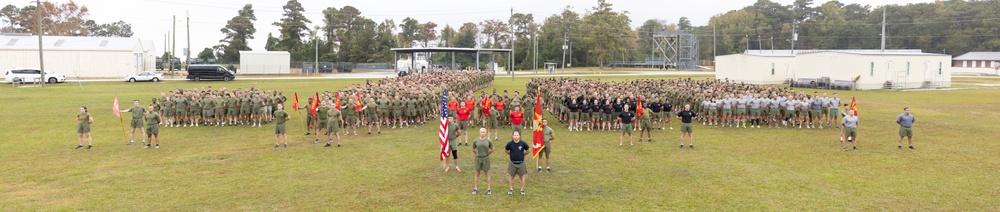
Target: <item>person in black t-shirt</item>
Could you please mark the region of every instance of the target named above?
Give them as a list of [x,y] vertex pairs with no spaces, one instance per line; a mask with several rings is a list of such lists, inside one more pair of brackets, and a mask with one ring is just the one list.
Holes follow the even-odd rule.
[[681,136],[681,141],[680,148],[684,148],[683,141],[685,134],[689,139],[689,147],[693,149],[693,137],[692,133],[693,131],[692,118],[698,116],[694,112],[690,110],[690,106],[691,105],[687,104],[684,106],[684,110],[677,113],[677,116],[681,118],[682,123],[681,128],[682,135]]
[[529,145],[520,140],[520,132],[514,131],[512,135],[512,140],[505,145],[505,153],[509,154],[510,161],[508,165],[508,174],[509,188],[508,195],[513,194],[513,180],[515,175],[519,176],[521,188],[521,195],[525,195],[525,183],[526,167],[524,163],[524,159],[531,149]]
[[635,146],[632,142],[633,137],[631,133],[633,129],[632,119],[637,116],[629,109],[629,105],[625,104],[623,108],[623,112],[618,117],[621,121],[622,125],[621,129],[622,133],[619,140],[620,142],[619,147],[621,147],[623,142],[622,140],[627,133],[629,138],[630,143],[630,147]]
[[605,99],[602,103],[601,107],[602,111],[602,120],[603,124],[601,128],[602,131],[607,130],[612,130],[612,121],[616,119],[612,115],[613,110],[611,100],[609,99]]
[[650,103],[647,104],[647,108],[651,109],[652,113],[647,115],[651,115],[654,128],[662,128],[661,122],[662,120],[661,113],[662,105],[657,101],[658,97],[654,96],[650,99]]
[[[669,128],[669,129],[673,130],[672,125],[672,112],[673,114],[672,108],[673,110],[672,105],[670,101],[666,99],[664,104],[661,104],[663,116],[666,120],[666,124]],[[661,130],[665,129],[661,124]]]
[[622,101],[619,97],[614,103],[612,106],[614,110],[613,117],[614,115],[614,130],[622,129],[621,128],[621,120],[619,116],[620,116],[623,111],[623,105]]
[[600,122],[601,118],[600,117],[602,113],[601,112],[600,102],[596,99],[592,99],[594,100],[591,100],[592,104],[590,104],[591,114],[591,120],[589,120],[588,125],[588,131],[590,131],[594,128],[596,128],[600,127]]

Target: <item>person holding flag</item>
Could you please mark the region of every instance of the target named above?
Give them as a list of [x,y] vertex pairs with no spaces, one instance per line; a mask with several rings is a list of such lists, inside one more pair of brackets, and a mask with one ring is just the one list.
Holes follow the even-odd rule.
[[653,114],[654,114],[650,108],[641,106],[641,99],[638,105],[639,109],[637,109],[637,113],[640,119],[640,130],[639,141],[642,142],[643,133],[645,133],[649,142],[652,142],[651,131],[654,129],[652,124],[653,118]]
[[[541,173],[540,154],[544,154],[546,161],[546,170],[551,173],[551,169],[549,161],[550,149],[550,141],[555,139],[554,130],[548,126],[547,119],[543,118],[543,111],[541,108],[541,104],[534,104],[533,117],[533,141],[532,148],[533,150],[532,155],[536,160],[537,172]],[[540,94],[540,87],[537,93],[536,91],[536,101],[541,103]]]
[[445,168],[444,172],[448,172],[450,168],[447,164],[447,160],[449,155],[454,158],[457,172],[461,172],[457,163],[457,150],[455,150],[456,144],[452,142],[460,135],[460,132],[453,116],[449,116],[449,107],[447,101],[447,89],[442,92],[442,105],[439,135],[439,143],[441,144],[440,159],[444,164]]
[[[130,126],[132,130],[131,134],[132,138],[127,145],[133,145],[136,131],[138,130],[140,134],[140,138],[143,138],[142,143],[143,146],[146,146],[145,139],[146,136],[144,134],[145,130],[143,126],[143,117],[147,110],[141,106],[139,100],[137,99],[132,102],[134,106],[126,110],[122,110],[117,112],[128,112],[132,114],[132,118],[130,122]],[[115,105],[117,106],[117,96]],[[120,117],[119,113],[115,114]],[[116,106],[116,110],[118,110]]]
[[[81,112],[77,115],[76,120],[78,123],[78,136],[79,144],[75,149],[80,149],[84,148],[82,144],[84,137],[86,137],[88,141],[88,145],[85,149],[92,149],[92,138],[90,132],[90,126],[94,121],[93,117],[89,113],[86,106],[81,106],[79,110]],[[116,114],[119,112],[116,108]],[[115,104],[115,105],[117,109],[117,104]]]

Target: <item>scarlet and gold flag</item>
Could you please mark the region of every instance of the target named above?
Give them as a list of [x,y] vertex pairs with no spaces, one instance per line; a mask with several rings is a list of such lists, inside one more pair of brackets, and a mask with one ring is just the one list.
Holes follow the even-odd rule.
[[853,111],[854,115],[854,116],[858,116],[857,105],[856,97],[852,97],[852,101],[850,105],[850,109]]
[[297,93],[298,92],[294,93],[293,108],[294,111],[297,111],[299,109],[298,106],[299,101]]
[[320,102],[318,94],[318,92],[317,92],[310,103],[309,113],[314,116],[318,115],[317,114],[317,110],[319,106]]
[[636,112],[637,116],[642,116],[644,114],[643,109],[643,105],[641,101],[641,97],[638,97],[637,105],[635,109],[636,109]]
[[541,108],[542,102],[540,98],[540,88],[538,88],[538,92],[536,92],[536,100],[534,112],[533,117],[534,126],[533,139],[533,149],[532,153],[534,158],[537,158],[538,154],[541,150],[545,148],[544,137],[544,129],[542,125],[542,110]]

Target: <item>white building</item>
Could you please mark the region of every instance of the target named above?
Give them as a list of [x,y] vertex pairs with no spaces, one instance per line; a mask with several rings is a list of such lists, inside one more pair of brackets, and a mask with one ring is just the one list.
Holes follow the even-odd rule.
[[[77,77],[88,78],[116,78],[145,71],[155,71],[155,48],[151,42],[145,42],[147,46],[137,38],[46,36],[43,39],[45,70],[62,73],[71,78]],[[17,68],[39,68],[38,36],[0,35],[0,64],[2,69]]]
[[779,84],[791,80],[829,78],[830,82],[841,81],[852,81],[856,89],[877,89],[888,88],[897,89],[951,87],[951,55],[923,53],[919,50],[805,50],[788,51],[753,50],[740,54],[719,56],[716,61],[716,78],[756,84]]
[[231,70],[236,72],[239,74],[290,74],[290,53],[286,51],[263,51],[259,52],[249,51],[240,51],[240,65],[239,70]]

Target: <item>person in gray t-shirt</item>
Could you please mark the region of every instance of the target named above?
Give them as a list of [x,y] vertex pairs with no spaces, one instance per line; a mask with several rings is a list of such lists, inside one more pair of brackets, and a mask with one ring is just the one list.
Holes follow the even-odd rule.
[[909,107],[904,107],[904,113],[899,115],[896,120],[896,123],[900,125],[899,134],[898,148],[902,150],[902,140],[904,136],[908,138],[909,149],[915,149],[912,144],[912,126],[915,121],[915,117],[911,114]]
[[[848,110],[846,112],[847,116],[843,117],[842,124],[844,128],[842,132],[842,137],[841,141],[842,145],[844,151],[846,151],[846,141],[853,139],[853,148],[856,152],[858,143],[857,136],[858,117],[854,115],[852,111]],[[843,139],[844,136],[848,139]]]

